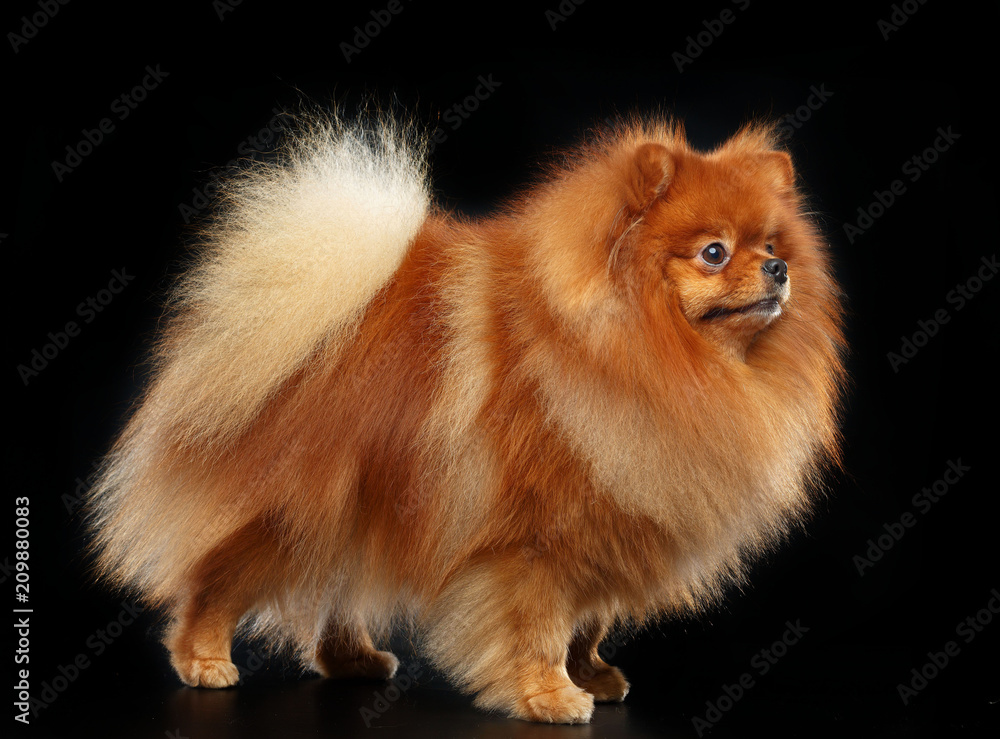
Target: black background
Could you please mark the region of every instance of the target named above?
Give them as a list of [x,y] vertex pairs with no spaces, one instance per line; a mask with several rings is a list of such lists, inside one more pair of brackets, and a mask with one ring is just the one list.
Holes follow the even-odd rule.
[[[878,23],[904,10],[887,2],[856,7],[711,3],[677,8],[602,2],[448,8],[408,2],[348,63],[341,47],[387,3],[344,4],[335,11],[294,3],[243,3],[228,11],[218,3],[91,6],[78,0],[60,8],[18,51],[3,43],[5,162],[17,183],[0,220],[8,286],[6,384],[13,406],[6,452],[9,531],[17,495],[30,497],[31,692],[56,699],[31,718],[35,736],[212,737],[287,736],[697,736],[697,719],[747,672],[756,683],[720,715],[710,735],[945,736],[990,733],[998,725],[997,623],[991,623],[966,644],[956,625],[988,606],[998,578],[996,532],[998,280],[987,281],[960,310],[947,296],[997,253],[992,36],[996,11],[929,0],[886,37]],[[144,614],[96,654],[100,631],[123,612],[123,598],[87,584],[73,494],[110,441],[138,388],[142,355],[156,326],[164,290],[180,268],[191,233],[180,210],[279,110],[336,101],[349,113],[371,98],[448,132],[432,156],[435,188],[442,200],[470,213],[485,212],[529,179],[549,152],[577,141],[588,127],[621,113],[667,111],[683,119],[695,145],[711,148],[753,116],[785,117],[808,103],[813,87],[831,94],[787,139],[814,209],[828,236],[848,301],[851,385],[844,421],[846,473],[837,475],[808,529],[755,569],[752,586],[698,620],[669,622],[631,637],[613,658],[634,684],[624,705],[599,707],[590,727],[543,727],[482,715],[401,646],[400,657],[422,675],[367,728],[361,710],[382,707],[372,694],[385,686],[302,678],[281,659],[269,660],[233,691],[183,689],[170,672],[152,614]],[[959,654],[905,705],[897,689],[951,640]],[[911,360],[894,369],[887,357],[941,308],[949,318]],[[52,167],[106,116],[115,128],[60,181]],[[917,522],[861,575],[855,559],[907,511]],[[852,242],[843,229],[899,178],[907,190]],[[957,460],[971,469],[925,514],[911,500]],[[168,74],[123,121],[111,103],[143,80],[147,64]],[[764,676],[754,656],[781,637],[789,620],[809,629]],[[445,113],[489,76],[500,85],[454,131]],[[87,323],[76,306],[107,287],[114,269],[135,278]],[[20,371],[71,320],[81,330],[26,383]],[[727,8],[735,19],[679,72],[675,58]],[[939,127],[959,135],[913,183],[903,165],[935,143]],[[4,13],[1,30],[18,34],[40,5],[24,2]],[[13,543],[0,553],[7,601],[13,603]],[[238,644],[236,662],[256,666],[256,645]],[[72,680],[57,679],[81,653],[89,662]]]

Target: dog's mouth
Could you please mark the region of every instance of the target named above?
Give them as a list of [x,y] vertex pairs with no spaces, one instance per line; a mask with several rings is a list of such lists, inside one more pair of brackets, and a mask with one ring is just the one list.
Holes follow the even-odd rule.
[[702,316],[702,320],[714,320],[742,314],[759,314],[765,316],[775,316],[781,313],[781,302],[776,298],[768,298],[743,306],[734,308],[722,307],[718,307],[711,310]]

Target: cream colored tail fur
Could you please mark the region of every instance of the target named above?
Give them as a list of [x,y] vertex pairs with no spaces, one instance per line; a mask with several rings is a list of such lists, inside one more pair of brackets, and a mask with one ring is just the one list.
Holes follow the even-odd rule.
[[364,127],[311,118],[285,147],[277,163],[256,165],[229,184],[222,194],[222,208],[214,223],[205,230],[197,262],[178,285],[171,302],[175,315],[153,356],[153,375],[142,403],[106,461],[104,471],[91,492],[90,518],[101,573],[113,582],[135,586],[155,599],[172,597],[178,577],[204,548],[239,523],[220,511],[211,531],[189,529],[207,517],[197,515],[199,485],[209,481],[191,479],[191,471],[171,470],[166,451],[179,446],[210,451],[233,440],[253,420],[273,393],[321,346],[340,343],[350,336],[368,302],[391,278],[426,217],[430,202],[424,148],[409,129],[387,121]]

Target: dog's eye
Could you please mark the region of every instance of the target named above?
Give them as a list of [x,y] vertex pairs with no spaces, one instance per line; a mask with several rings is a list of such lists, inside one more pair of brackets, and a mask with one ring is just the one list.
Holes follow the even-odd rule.
[[773,245],[769,244],[766,244],[766,250],[768,254],[773,255],[774,253],[774,249]]
[[724,247],[721,243],[715,242],[704,247],[701,253],[701,258],[708,264],[714,266],[718,266],[724,263],[727,259],[727,254]]

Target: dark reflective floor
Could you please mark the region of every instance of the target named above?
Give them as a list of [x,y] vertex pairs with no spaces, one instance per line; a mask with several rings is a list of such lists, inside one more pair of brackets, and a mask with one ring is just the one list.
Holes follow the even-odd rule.
[[[402,666],[420,674],[413,684],[326,680],[303,675],[279,658],[262,661],[244,646],[238,648],[234,659],[246,672],[242,685],[226,690],[189,689],[175,681],[163,656],[147,645],[126,646],[112,650],[67,685],[33,719],[31,735],[49,737],[126,737],[130,739],[251,739],[255,737],[433,737],[581,739],[612,737],[698,737],[797,736],[801,737],[994,736],[998,709],[980,696],[935,692],[907,711],[891,691],[872,689],[863,674],[853,683],[843,680],[843,660],[831,659],[829,680],[815,674],[816,665],[791,664],[761,678],[742,694],[727,679],[689,679],[679,672],[642,670],[640,655],[625,649],[623,667],[627,666],[634,686],[625,703],[599,705],[589,726],[538,725],[482,713],[418,659],[401,652]],[[709,703],[722,710],[712,716]],[[737,698],[728,703],[726,693]]]

